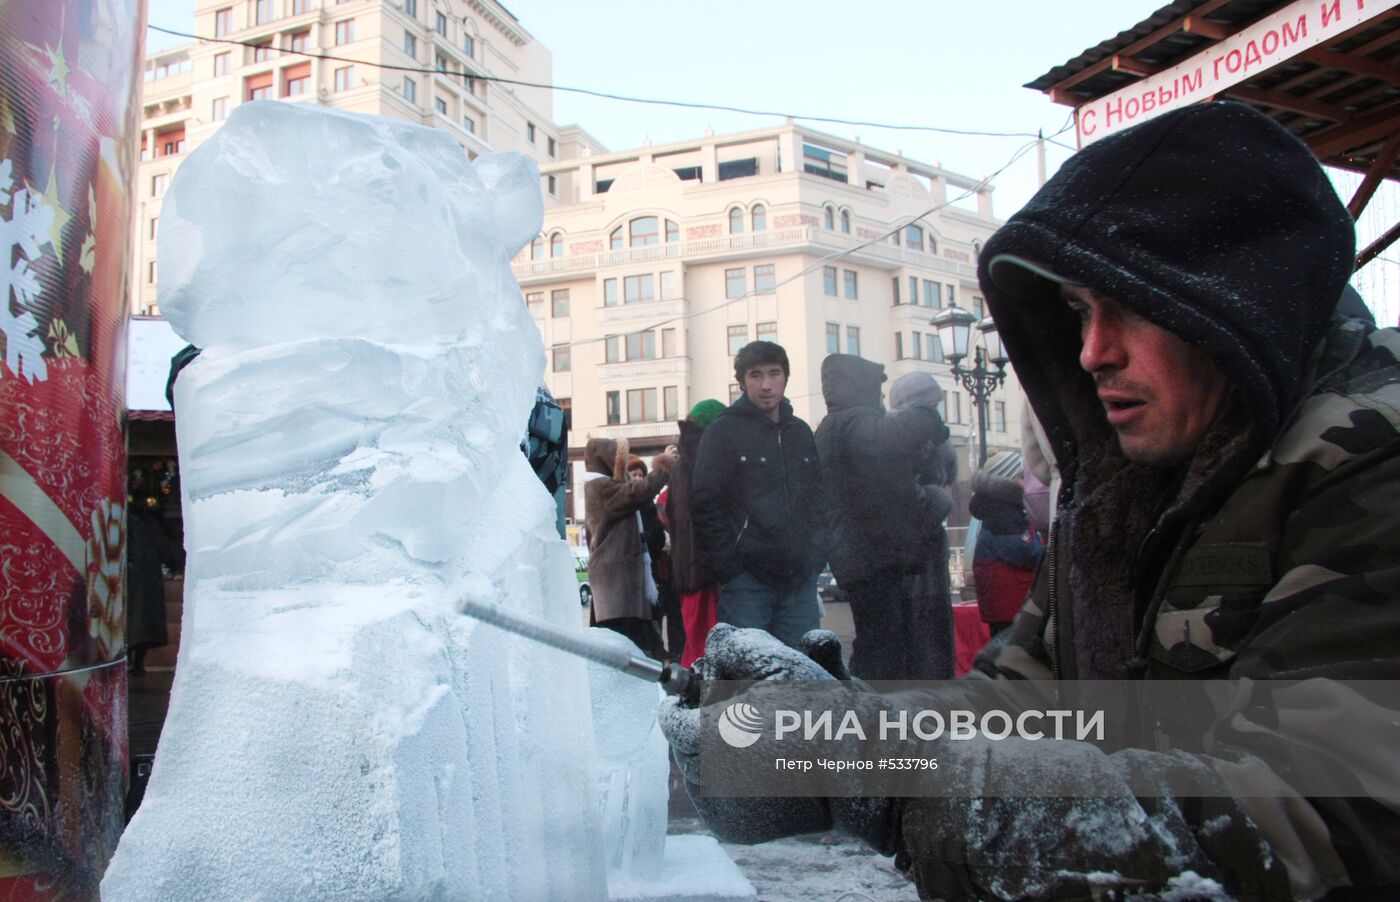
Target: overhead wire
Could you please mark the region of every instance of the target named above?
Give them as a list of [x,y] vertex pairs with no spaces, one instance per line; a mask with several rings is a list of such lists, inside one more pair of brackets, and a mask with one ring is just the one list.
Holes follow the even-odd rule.
[[[888,123],[740,107],[732,105],[641,97],[611,93],[594,89],[528,81],[472,72],[455,73],[432,67],[398,65],[331,54],[281,48],[277,48],[280,53],[315,59],[363,65],[370,68],[419,74],[443,74],[508,85],[571,93],[621,102],[715,111],[858,127],[976,137],[1038,137],[1033,133],[972,130],[937,126]],[[267,46],[265,42],[206,36],[148,24],[147,28],[164,34],[205,42],[262,49]]]

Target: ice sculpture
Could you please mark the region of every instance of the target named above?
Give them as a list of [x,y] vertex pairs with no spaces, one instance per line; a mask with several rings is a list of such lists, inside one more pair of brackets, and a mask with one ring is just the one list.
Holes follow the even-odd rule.
[[491,154],[471,164],[446,132],[302,104],[260,102],[239,106],[223,127],[184,162],[164,202],[160,253],[162,309],[180,335],[205,350],[180,376],[175,394],[188,556],[184,628],[169,712],[149,785],[102,884],[105,899],[600,899],[608,895],[596,798],[587,676],[583,663],[454,614],[459,596],[503,601],[525,615],[578,628],[572,559],[553,529],[553,505],[517,448],[545,357],[509,267],[510,257],[538,231],[542,214],[537,170],[519,154]]

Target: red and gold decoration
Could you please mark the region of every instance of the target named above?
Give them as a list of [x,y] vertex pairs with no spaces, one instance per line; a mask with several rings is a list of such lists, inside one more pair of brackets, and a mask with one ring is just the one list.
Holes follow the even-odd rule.
[[142,65],[143,5],[136,0],[47,0],[40,2],[0,2],[0,217],[10,244],[0,272],[6,299],[0,307],[0,900],[96,898],[98,882],[122,829],[127,754],[123,582],[125,530],[125,325],[130,213]]

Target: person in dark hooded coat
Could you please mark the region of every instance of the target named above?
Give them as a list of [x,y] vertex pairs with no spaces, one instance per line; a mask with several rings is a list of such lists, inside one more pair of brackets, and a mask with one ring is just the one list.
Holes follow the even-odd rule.
[[919,647],[935,640],[915,627],[914,600],[928,595],[921,587],[930,567],[941,516],[934,522],[916,478],[926,446],[946,441],[949,433],[937,411],[937,397],[896,412],[886,412],[882,403],[883,366],[853,355],[833,354],[824,359],[820,376],[828,410],[815,435],[829,490],[829,556],[832,572],[850,604],[855,627],[850,668],[857,677],[882,680],[930,678]]

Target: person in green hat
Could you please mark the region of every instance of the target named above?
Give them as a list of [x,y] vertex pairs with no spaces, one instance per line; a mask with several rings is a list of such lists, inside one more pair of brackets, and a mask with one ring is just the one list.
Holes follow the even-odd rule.
[[715,399],[705,399],[694,405],[685,419],[679,421],[678,462],[672,474],[671,483],[663,493],[660,505],[667,528],[671,535],[672,575],[675,593],[679,595],[683,638],[681,665],[687,667],[704,654],[706,637],[717,620],[718,585],[697,550],[692,516],[691,501],[696,456],[703,431],[725,411],[725,405]]

